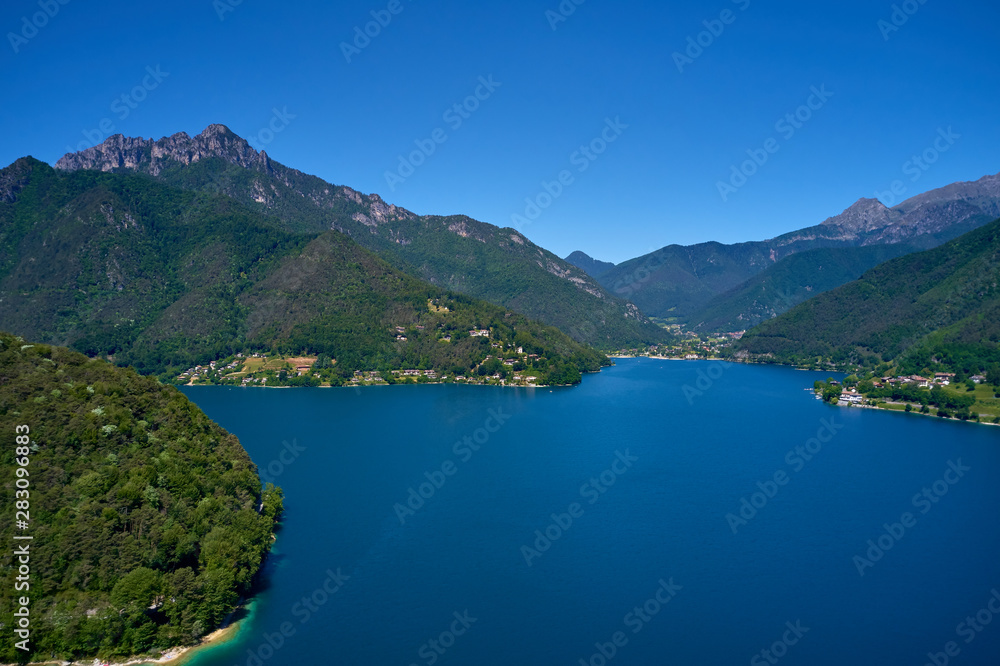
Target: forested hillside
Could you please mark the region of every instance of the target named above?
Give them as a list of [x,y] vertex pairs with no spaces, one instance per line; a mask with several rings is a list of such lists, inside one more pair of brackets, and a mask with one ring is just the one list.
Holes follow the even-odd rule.
[[[15,636],[9,627],[0,634],[0,661],[8,663],[29,656],[35,661],[120,656],[191,643],[216,628],[248,590],[270,548],[274,523],[282,509],[281,492],[270,485],[262,490],[256,467],[236,438],[214,423],[174,387],[66,349],[28,342],[7,333],[0,333],[0,464],[5,476],[0,486],[0,500],[9,513],[0,524],[0,536],[9,548],[28,544],[29,587],[15,594],[10,555],[3,562],[7,583],[0,593],[0,615],[6,624],[13,615],[15,598],[30,598],[30,656],[14,648]],[[28,515],[27,526],[14,527],[15,500]],[[31,541],[14,541],[15,534],[32,536]],[[26,469],[27,475],[15,477],[15,469]]]
[[839,248],[826,248],[803,251],[784,258],[737,287],[714,298],[690,317],[688,326],[695,331],[736,331],[745,330],[787,311],[797,304],[858,278],[866,271],[888,260],[914,252],[918,248],[905,244]]
[[[973,182],[957,183],[913,197],[891,208],[876,199],[862,198],[843,212],[822,222],[766,240],[727,244],[708,242],[688,246],[672,245],[621,263],[601,274],[599,280],[608,290],[635,303],[648,315],[683,324],[700,323],[721,313],[703,313],[712,300],[741,285],[791,255],[812,250],[904,244],[912,251],[932,248],[991,222],[1000,210],[1000,173]],[[745,313],[750,319],[759,315],[750,301],[751,310]],[[826,261],[822,253],[809,256]],[[804,289],[809,282],[793,286]]]
[[966,375],[980,373],[1000,362],[1000,219],[990,224],[935,249],[894,259],[866,272],[860,279],[802,303],[788,312],[753,329],[736,346],[736,352],[746,357],[806,365],[828,360],[837,364],[871,366],[886,361],[896,361],[904,368],[960,371]]
[[70,171],[88,170],[148,174],[163,182],[187,190],[223,194],[264,215],[277,219],[285,231],[317,233],[333,229],[340,231],[399,270],[434,285],[495,304],[558,328],[573,338],[605,350],[668,340],[666,332],[651,322],[634,306],[608,292],[585,272],[535,244],[518,231],[481,222],[464,215],[419,215],[386,202],[377,194],[367,195],[280,164],[222,125],[215,124],[193,137],[180,133],[154,141],[114,135],[98,146],[62,157],[55,168]]
[[[187,368],[241,352],[323,354],[333,358],[340,378],[350,378],[355,371],[419,367],[462,372],[474,369],[490,354],[491,341],[520,346],[539,356],[537,376],[543,381],[569,383],[608,362],[603,356],[554,329],[493,304],[443,290],[407,275],[337,231],[291,232],[279,221],[221,195],[172,188],[145,175],[104,173],[93,171],[60,172],[26,157],[0,173],[8,195],[0,197],[0,323],[18,334],[47,343],[68,345],[91,356],[111,355],[115,362],[168,378]],[[471,330],[488,330],[488,337],[470,339]]]

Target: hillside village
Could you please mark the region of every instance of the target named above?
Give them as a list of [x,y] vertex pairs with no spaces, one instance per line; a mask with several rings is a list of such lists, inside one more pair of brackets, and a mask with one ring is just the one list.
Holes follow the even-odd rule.
[[[457,383],[473,385],[522,386],[540,386],[548,360],[533,353],[527,353],[523,347],[493,340],[490,344],[491,352],[474,367],[463,373],[434,368],[409,368],[389,370],[356,370],[351,377],[341,377],[336,369],[337,360],[322,356],[287,357],[279,354],[255,353],[247,354],[239,353],[227,358],[192,367],[181,373],[174,379],[176,383],[189,386],[202,385],[224,385],[248,387],[335,386],[364,386],[402,384]],[[469,337],[491,338],[491,331],[487,329],[473,329],[468,332]],[[405,327],[395,327],[396,341],[401,344],[407,342]],[[441,337],[441,343],[451,343],[451,336]]]

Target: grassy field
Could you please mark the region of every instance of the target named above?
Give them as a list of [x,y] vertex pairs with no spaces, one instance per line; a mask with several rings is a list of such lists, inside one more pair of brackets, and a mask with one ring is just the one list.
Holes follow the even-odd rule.
[[[1000,398],[996,398],[994,387],[986,385],[978,385],[974,393],[977,400],[970,411],[979,414],[981,421],[992,422],[994,418],[1000,416]],[[948,393],[960,396],[969,395],[964,386],[948,387],[944,389]],[[879,403],[879,407],[892,411],[905,411],[905,404]],[[937,409],[931,406],[931,414],[936,415]],[[920,405],[914,405],[914,411],[919,411]]]
[[975,393],[977,401],[971,410],[980,414],[982,419],[987,415],[993,417],[1000,416],[1000,398],[995,398],[995,387],[984,385],[977,385]]

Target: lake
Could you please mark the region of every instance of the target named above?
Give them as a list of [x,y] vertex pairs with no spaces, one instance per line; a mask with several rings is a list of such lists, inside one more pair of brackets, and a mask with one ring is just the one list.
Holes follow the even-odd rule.
[[330,665],[573,665],[888,664],[997,664],[1000,652],[1000,544],[1000,428],[826,405],[804,390],[823,375],[773,367],[627,359],[571,388],[508,389],[451,385],[279,390],[208,387],[183,389],[210,417],[238,436],[262,473],[285,490],[285,517],[254,604],[237,640],[196,654],[192,666]]

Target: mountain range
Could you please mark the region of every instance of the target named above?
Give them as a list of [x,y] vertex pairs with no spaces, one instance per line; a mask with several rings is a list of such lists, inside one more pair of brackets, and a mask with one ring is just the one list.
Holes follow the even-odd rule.
[[462,215],[419,215],[384,201],[378,194],[365,195],[349,187],[334,185],[276,162],[224,126],[215,123],[194,137],[182,132],[157,140],[111,136],[100,145],[62,157],[54,166],[61,171],[95,170],[103,172],[144,174],[177,188],[223,194],[277,220],[285,231],[299,233],[341,232],[407,274],[438,286],[494,303],[555,327],[579,341],[605,349],[664,341],[666,333],[647,319],[636,306],[610,293],[586,272],[538,246],[514,229],[496,227]]
[[423,215],[282,165],[217,123],[194,137],[182,132],[158,140],[113,136],[97,146],[61,157],[53,167],[25,157],[0,172],[0,321],[16,332],[50,343],[71,345],[90,354],[109,354],[144,371],[161,373],[235,351],[240,346],[334,354],[344,370],[450,366],[457,374],[476,367],[489,354],[482,342],[463,337],[462,330],[495,329],[502,344],[531,348],[553,362],[552,377],[567,377],[607,362],[585,345],[607,350],[669,342],[671,335],[656,323],[679,323],[700,332],[745,330],[854,279],[885,261],[938,246],[1000,217],[1000,174],[927,192],[890,208],[875,199],[861,199],[838,216],[770,240],[731,244],[672,245],[614,266],[576,251],[563,261],[513,229],[494,226],[463,215]]
[[829,361],[838,365],[873,366],[891,360],[915,371],[924,368],[952,369],[971,375],[1000,363],[1000,219],[936,248],[893,259],[867,272],[858,279],[809,300],[748,332],[734,347],[737,357],[805,365]]
[[[767,240],[725,245],[714,241],[690,246],[671,245],[609,268],[581,252],[572,254],[574,263],[586,269],[597,266],[594,276],[608,290],[635,303],[645,314],[700,330],[743,330],[789,309],[803,300],[855,278],[868,269],[893,256],[935,247],[1000,217],[1000,173],[972,182],[957,183],[915,196],[890,209],[876,199],[862,198],[842,213],[815,225]],[[817,250],[834,250],[838,252],[809,252]]]
[[[476,368],[491,354],[493,343],[537,355],[531,374],[546,382],[567,383],[607,362],[602,355],[552,328],[505,308],[424,282],[402,271],[336,230],[292,231],[288,222],[221,194],[179,188],[148,175],[104,170],[56,170],[32,158],[22,158],[0,172],[0,322],[6,329],[40,342],[70,346],[91,356],[111,356],[144,372],[171,377],[183,369],[243,351],[326,354],[333,358],[343,380],[359,370],[388,370],[419,367],[462,374]],[[489,337],[470,336],[472,330],[489,330]]]

